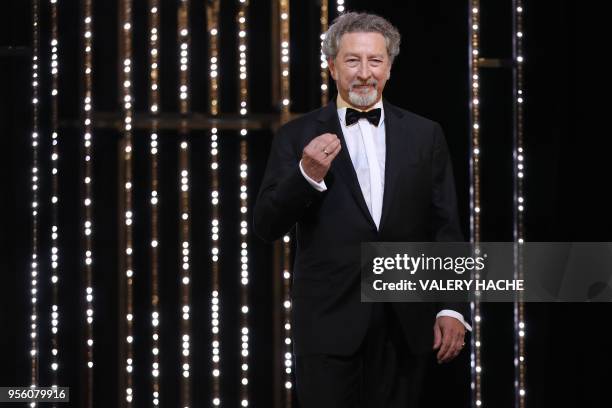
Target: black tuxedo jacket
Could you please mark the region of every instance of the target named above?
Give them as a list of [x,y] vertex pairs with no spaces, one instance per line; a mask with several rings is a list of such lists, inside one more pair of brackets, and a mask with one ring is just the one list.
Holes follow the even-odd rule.
[[[353,354],[362,342],[368,327],[373,304],[360,302],[360,242],[398,242],[463,241],[458,219],[452,166],[441,127],[436,123],[383,101],[386,135],[386,160],[383,204],[380,229],[376,227],[364,200],[341,129],[334,102],[281,126],[273,142],[263,181],[254,210],[254,226],[256,234],[268,241],[276,240],[296,225],[297,245],[293,275],[292,306],[294,350],[298,355],[318,353],[344,355]],[[436,313],[443,308],[454,309],[468,318],[467,304],[395,303],[394,308],[398,315],[409,346],[416,353],[431,351],[433,343],[433,327]],[[299,163],[304,148],[313,138],[324,133],[335,133],[341,140],[342,148],[324,180],[328,189],[322,193],[313,188],[299,171]]]

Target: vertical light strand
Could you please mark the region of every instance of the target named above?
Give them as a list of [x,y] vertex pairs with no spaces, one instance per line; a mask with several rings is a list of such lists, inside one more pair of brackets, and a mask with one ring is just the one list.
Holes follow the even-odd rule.
[[281,47],[280,51],[281,55],[281,76],[280,80],[281,114],[281,120],[283,123],[288,121],[290,112],[290,50],[289,46],[290,36],[290,27],[289,22],[290,17],[289,0],[279,0],[280,22],[280,43]]
[[[219,246],[220,224],[219,215],[219,183],[218,164],[219,156],[218,133],[217,128],[213,127],[210,134],[211,202],[211,311],[211,358],[212,362],[211,391],[211,402],[214,407],[221,406],[220,383],[220,330],[219,326],[220,316],[220,309],[219,260],[220,253]],[[207,3],[207,29],[209,36],[209,56],[210,60],[209,71],[209,110],[213,117],[218,115],[219,94],[218,90],[219,38],[219,22],[220,0],[214,0]]]
[[58,236],[53,234],[53,227],[59,228],[58,210],[59,200],[59,188],[57,160],[59,152],[58,143],[58,135],[59,131],[58,118],[58,96],[59,56],[58,51],[59,47],[58,28],[57,0],[51,0],[51,99],[51,142],[54,161],[51,177],[51,222],[52,226],[51,237],[52,242],[51,249],[51,320],[51,366],[50,364],[52,384],[57,384],[58,355],[58,332],[59,310],[58,302],[59,260],[59,246],[57,240]]
[[[479,64],[480,22],[480,0],[471,0],[469,14],[469,32],[470,40],[469,44],[470,90],[470,188],[470,240],[475,246],[476,254],[480,251],[478,245],[481,239],[480,234],[480,215],[481,211],[480,194],[480,142],[479,77],[480,69]],[[481,354],[481,316],[480,297],[477,291],[474,301],[471,302],[471,308],[473,324],[473,331],[471,339],[471,373],[472,407],[482,407],[481,378],[482,369]],[[480,279],[479,272],[474,271],[474,279]]]
[[179,149],[180,185],[179,199],[180,217],[179,223],[180,227],[180,239],[182,244],[181,271],[181,316],[181,335],[182,345],[181,366],[182,375],[180,389],[181,407],[187,408],[191,405],[190,386],[190,273],[190,241],[189,164],[189,148],[188,141],[189,131],[187,121],[189,110],[189,47],[190,43],[189,24],[189,0],[181,0],[178,7],[178,41],[180,45],[179,58],[179,111],[181,115],[181,120],[179,132],[181,141]]
[[159,290],[159,210],[158,205],[159,201],[158,150],[158,115],[160,98],[159,91],[159,43],[160,29],[159,0],[149,0],[149,59],[150,63],[149,70],[150,83],[149,100],[149,109],[153,118],[150,139],[151,183],[150,197],[151,211],[151,327],[152,334],[151,345],[151,385],[152,389],[151,402],[154,407],[159,406],[160,396],[160,384],[159,380],[160,372]]
[[291,236],[288,234],[283,237],[283,319],[284,323],[283,327],[284,331],[283,347],[284,355],[285,379],[284,388],[285,386],[285,407],[290,408],[292,405],[292,390],[293,386],[292,377],[292,366],[293,358],[291,342],[291,301],[290,294],[291,272],[291,264],[290,260],[291,254]]
[[[513,57],[514,125],[514,150],[513,154],[514,172],[514,208],[515,274],[515,279],[523,279],[523,258],[522,245],[525,239],[524,222],[525,201],[523,183],[525,171],[525,165],[523,117],[524,90],[523,69],[524,58],[523,41],[524,34],[523,27],[523,0],[513,0]],[[514,354],[515,376],[515,408],[524,408],[526,403],[525,399],[526,389],[525,335],[526,331],[525,312],[522,292],[519,292],[518,297],[514,304],[514,329],[515,335]]]
[[326,56],[323,52],[322,48],[325,35],[328,29],[329,9],[328,10],[329,0],[321,0],[320,17],[320,36],[321,44],[320,67],[320,73],[321,83],[320,87],[321,91],[321,105],[324,106],[328,103],[329,93],[329,76]]
[[84,82],[83,109],[82,113],[83,123],[83,134],[84,174],[82,190],[84,195],[82,212],[84,217],[83,230],[84,262],[84,277],[86,308],[85,325],[86,348],[85,359],[87,365],[85,379],[84,395],[85,407],[93,408],[93,368],[94,364],[93,357],[93,318],[94,320],[92,265],[93,261],[92,234],[93,229],[92,210],[93,203],[92,198],[92,133],[93,129],[91,115],[93,102],[92,89],[92,43],[93,31],[92,26],[93,13],[92,0],[84,0],[83,39],[83,56]]
[[345,0],[337,0],[337,5],[336,9],[339,15],[345,12]]
[[[32,131],[31,135],[32,147],[32,181],[31,224],[32,239],[30,273],[31,274],[30,285],[31,312],[30,339],[30,358],[31,374],[30,383],[32,387],[37,386],[39,377],[38,373],[39,369],[38,365],[37,308],[38,266],[38,252],[39,248],[38,237],[38,206],[39,170],[38,166],[39,144],[39,77],[40,51],[39,38],[40,34],[39,21],[39,0],[32,0],[32,64],[31,68],[32,82]],[[35,403],[30,406],[36,407]]]
[[[241,312],[240,316],[241,350],[240,358],[241,366],[240,399],[241,407],[247,407],[249,403],[248,395],[249,331],[248,323],[249,301],[249,288],[248,227],[249,223],[248,208],[248,190],[247,186],[248,178],[248,162],[247,129],[243,127],[240,131],[240,162],[239,166],[240,186],[240,248],[241,252],[240,263],[240,286]],[[248,114],[248,85],[247,52],[248,48],[247,33],[248,26],[247,21],[249,0],[239,0],[239,4],[237,20],[238,26],[239,76],[239,110],[241,117]]]
[[[284,383],[285,389],[285,407],[290,408],[292,405],[292,392],[293,384],[291,371],[292,359],[291,334],[291,303],[290,299],[291,271],[290,258],[291,250],[290,235],[288,234],[283,237],[283,289],[282,291],[283,303],[282,313],[284,325],[283,347],[284,355],[285,379]],[[285,123],[289,120],[290,110],[290,12],[290,4],[289,0],[279,0],[280,23],[281,69],[280,85],[281,111],[281,123]]]
[[59,310],[58,294],[59,268],[59,247],[58,243],[59,229],[58,209],[59,203],[59,184],[58,157],[59,153],[58,142],[59,125],[58,120],[58,85],[59,65],[58,50],[59,46],[58,29],[58,9],[57,0],[50,0],[51,10],[51,33],[50,48],[51,64],[50,68],[51,78],[51,92],[50,96],[51,106],[52,167],[51,182],[51,294],[51,333],[50,337],[51,343],[51,350],[50,363],[52,385],[57,387],[58,377],[58,361],[59,345],[58,332]]
[[122,83],[123,143],[123,178],[124,186],[123,199],[124,221],[122,225],[122,233],[125,246],[125,271],[126,275],[124,291],[125,295],[125,305],[124,330],[125,336],[124,351],[125,365],[124,384],[125,406],[132,407],[134,396],[133,388],[134,354],[133,348],[134,340],[134,328],[133,283],[134,278],[133,257],[133,191],[132,156],[133,146],[132,123],[133,116],[132,75],[132,5],[131,0],[121,0],[120,4],[121,74]]

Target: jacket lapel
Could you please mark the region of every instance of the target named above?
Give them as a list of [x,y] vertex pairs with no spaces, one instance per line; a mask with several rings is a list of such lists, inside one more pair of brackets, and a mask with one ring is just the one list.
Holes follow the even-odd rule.
[[383,99],[383,104],[385,115],[385,139],[386,143],[385,164],[385,180],[383,198],[383,205],[379,231],[382,231],[389,213],[390,205],[393,199],[393,193],[397,187],[396,185],[400,171],[402,161],[409,152],[408,137],[403,125],[403,118],[404,114],[398,109]]
[[376,228],[375,224],[368,209],[361,190],[356,173],[354,169],[338,117],[336,105],[333,100],[322,110],[318,117],[319,124],[317,130],[317,136],[326,133],[332,133],[337,135],[341,142],[341,151],[332,163],[330,171],[333,174],[337,173],[338,177],[347,184],[352,196],[356,201],[363,214],[374,229]]

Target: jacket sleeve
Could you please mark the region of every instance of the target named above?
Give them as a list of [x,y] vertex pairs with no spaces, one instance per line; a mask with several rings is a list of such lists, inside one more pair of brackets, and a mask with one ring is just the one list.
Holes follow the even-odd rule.
[[[432,224],[432,235],[435,242],[464,242],[465,238],[461,230],[457,206],[457,201],[452,164],[443,132],[440,126],[437,123],[434,127],[434,142],[432,157],[433,178],[432,201],[432,213],[433,217]],[[463,315],[465,321],[469,323],[471,321],[469,304],[464,302],[446,302],[439,305],[439,309],[448,309],[459,312]]]
[[457,200],[452,165],[448,149],[443,132],[440,126],[437,123],[434,128],[434,143],[432,155],[432,174],[433,178],[432,187],[432,212],[433,216],[432,229],[433,227],[432,235],[435,242],[464,242],[464,237],[460,227],[457,205]]
[[254,208],[254,230],[256,234],[266,241],[274,241],[290,230],[301,217],[308,206],[324,193],[318,191],[309,184],[300,171],[299,166],[303,146],[295,146],[291,139],[295,139],[291,133],[291,127],[285,125],[278,132],[273,141],[262,184]]

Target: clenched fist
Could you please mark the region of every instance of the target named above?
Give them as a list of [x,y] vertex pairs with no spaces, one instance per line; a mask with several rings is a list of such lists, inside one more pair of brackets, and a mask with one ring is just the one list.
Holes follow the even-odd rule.
[[334,134],[326,133],[316,137],[304,148],[301,162],[304,172],[312,179],[319,183],[323,179],[329,170],[331,163],[341,150],[341,144],[340,139]]

